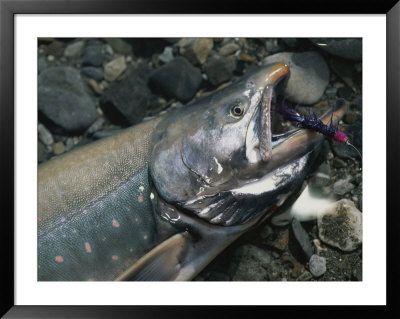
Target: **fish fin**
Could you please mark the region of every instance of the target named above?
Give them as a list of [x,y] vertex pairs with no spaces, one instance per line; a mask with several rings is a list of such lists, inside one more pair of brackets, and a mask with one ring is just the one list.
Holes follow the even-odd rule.
[[186,233],[180,233],[171,237],[154,248],[135,263],[116,279],[118,281],[169,281],[174,280],[181,268],[180,260],[179,257],[184,249],[189,237]]

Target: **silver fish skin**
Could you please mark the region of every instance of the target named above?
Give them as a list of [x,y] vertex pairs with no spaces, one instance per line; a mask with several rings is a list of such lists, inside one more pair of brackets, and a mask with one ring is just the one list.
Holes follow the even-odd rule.
[[[39,166],[38,173],[38,281],[133,280],[190,280],[226,247],[244,233],[261,222],[283,203],[302,183],[324,137],[319,133],[298,129],[279,135],[271,134],[271,102],[276,95],[277,86],[289,76],[288,65],[277,63],[259,69],[229,86],[184,107],[127,129],[121,133],[82,147]],[[333,124],[338,123],[347,108],[341,101],[333,113]],[[331,112],[321,118],[326,124],[331,118]]]

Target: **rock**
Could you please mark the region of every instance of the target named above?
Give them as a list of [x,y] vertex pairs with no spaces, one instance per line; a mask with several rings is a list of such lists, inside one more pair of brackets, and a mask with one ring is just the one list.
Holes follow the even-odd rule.
[[315,255],[312,255],[309,261],[309,265],[310,273],[315,277],[319,277],[323,275],[326,271],[326,260],[325,258],[314,254]]
[[235,67],[233,60],[225,57],[221,57],[217,55],[215,55],[208,59],[206,63],[204,68],[207,75],[210,83],[214,85],[218,85],[225,82],[229,80],[233,77],[233,71]]
[[265,58],[263,63],[266,64],[277,62],[282,62],[288,64],[290,68],[290,76],[286,86],[283,91],[283,95],[294,103],[313,104],[318,102],[324,93],[329,81],[329,70],[327,64],[321,56],[321,55],[314,51],[307,51],[309,52],[295,53],[291,53],[285,52],[272,55]]
[[354,189],[354,185],[346,180],[341,179],[341,180],[336,181],[333,186],[334,193],[339,195],[343,195],[349,192]]
[[209,38],[183,38],[177,43],[180,48],[180,54],[186,58],[190,62],[195,65],[203,64],[206,60],[213,47],[213,40]]
[[164,63],[167,63],[173,60],[174,58],[173,52],[173,48],[168,46],[166,47],[165,47],[163,52],[160,56],[159,54],[159,60]]
[[63,144],[64,143],[60,141],[56,143],[53,146],[53,152],[56,156],[57,155],[64,153],[66,149],[65,145]]
[[283,51],[286,49],[284,45],[280,43],[278,39],[266,39],[265,43],[265,47],[268,52],[271,53],[275,53]]
[[337,168],[341,168],[346,167],[346,163],[341,159],[337,157],[334,157],[332,163],[333,167]]
[[58,127],[67,132],[75,132],[82,131],[88,127],[96,119],[96,107],[94,102],[85,91],[85,85],[79,72],[75,69],[71,67],[52,67],[46,69],[39,75],[38,82],[38,102],[39,110],[44,116]]
[[293,233],[297,241],[305,254],[306,254],[307,258],[310,258],[313,252],[308,233],[305,231],[301,224],[298,220],[294,218],[292,221],[292,227]]
[[309,271],[304,271],[300,276],[296,278],[296,281],[309,281],[311,280],[313,276],[312,275]]
[[101,68],[89,66],[87,67],[83,67],[82,69],[82,73],[87,76],[97,81],[102,81],[104,78],[104,74],[102,68]]
[[100,95],[102,94],[102,90],[99,85],[95,80],[90,78],[89,80],[88,78],[88,83],[89,85],[96,94]]
[[123,40],[119,38],[105,38],[104,40],[112,47],[113,51],[119,54],[121,54],[125,56],[131,56],[133,53],[132,47],[130,44]]
[[90,65],[93,66],[102,66],[105,58],[105,53],[103,49],[103,46],[98,43],[94,44],[91,44],[86,47],[85,50],[84,54],[80,63],[84,66]]
[[145,116],[147,107],[150,102],[151,94],[146,84],[146,78],[141,77],[139,74],[134,72],[128,78],[124,79],[117,83],[111,83],[108,89],[104,90],[100,103],[106,117],[111,121],[117,124],[130,125],[140,122]]
[[267,245],[278,250],[279,251],[283,251],[287,249],[289,241],[289,232],[288,227],[284,229],[276,232],[271,236],[268,239],[265,243]]
[[356,121],[357,116],[355,112],[351,110],[349,110],[345,115],[343,119],[346,124],[354,124]]
[[44,162],[47,158],[47,151],[45,146],[39,141],[38,142],[38,163]]
[[329,165],[325,163],[322,163],[314,173],[311,179],[310,180],[311,185],[315,187],[320,187],[325,186],[329,184],[331,180],[331,170]]
[[325,51],[337,56],[354,60],[360,61],[362,57],[362,38],[313,38],[309,40]]
[[67,45],[65,49],[64,50],[64,56],[67,57],[72,58],[81,56],[83,52],[84,48],[84,41],[81,40]]
[[53,41],[53,42],[46,47],[45,52],[49,55],[60,57],[62,54],[64,46],[65,45],[64,42],[56,40]]
[[116,80],[125,70],[127,66],[126,67],[125,56],[121,56],[107,63],[104,67],[104,77],[107,81],[112,82]]
[[236,43],[232,42],[230,42],[219,49],[219,54],[222,56],[227,56],[235,52],[239,49],[239,47]]
[[233,263],[230,264],[229,271],[233,281],[265,281],[268,277],[267,271],[265,268],[271,263],[272,257],[269,252],[261,249],[256,246],[252,245],[242,245],[235,251]]
[[149,84],[151,88],[155,93],[160,92],[168,98],[175,98],[182,102],[186,102],[193,98],[200,86],[202,81],[201,71],[193,66],[183,57],[177,57],[177,58],[155,70],[150,76],[149,80]]
[[42,56],[38,60],[38,74],[40,74],[43,70],[47,68],[47,63],[46,58]]
[[44,145],[49,146],[53,146],[51,145],[55,142],[54,141],[52,134],[50,132],[43,124],[39,123],[38,126],[38,135],[39,139]]
[[241,52],[239,56],[239,59],[244,62],[247,63],[253,63],[257,60],[255,58],[244,52]]
[[87,132],[88,134],[92,134],[102,129],[104,125],[105,121],[104,117],[99,117],[87,130]]
[[297,261],[293,256],[289,255],[284,255],[282,259],[287,262],[288,262],[292,265],[292,269],[290,273],[291,277],[296,278],[298,278],[305,270],[302,264]]
[[362,214],[356,207],[353,202],[347,199],[342,199],[335,204],[331,209],[326,211],[317,218],[319,238],[325,243],[338,248],[344,251],[354,251],[362,242]]
[[297,38],[282,38],[281,41],[287,46],[292,49],[295,48],[300,45],[300,40]]

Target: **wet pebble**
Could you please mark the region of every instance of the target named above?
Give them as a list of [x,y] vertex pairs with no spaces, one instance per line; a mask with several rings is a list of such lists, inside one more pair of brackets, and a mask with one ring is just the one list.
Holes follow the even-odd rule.
[[288,228],[284,228],[286,229],[279,229],[270,236],[269,236],[268,240],[265,241],[265,244],[281,252],[286,250],[288,246],[289,240],[289,232]]
[[102,109],[107,118],[115,124],[130,125],[138,123],[143,119],[146,114],[146,109],[150,102],[151,94],[146,84],[146,80],[134,73],[131,76],[116,83],[111,83],[109,87],[103,92],[100,102]]
[[303,251],[307,257],[308,258],[310,258],[313,252],[312,247],[310,243],[310,239],[308,234],[301,224],[298,220],[294,218],[292,221],[292,227],[293,233],[296,239]]
[[325,258],[314,254],[315,255],[312,255],[309,261],[309,265],[310,273],[315,277],[319,277],[323,275],[326,271],[326,260]]
[[203,64],[206,60],[214,45],[213,40],[209,38],[183,38],[177,43],[180,48],[180,54],[186,58],[190,62],[195,65]]
[[354,60],[361,61],[362,53],[362,38],[313,38],[309,40],[323,50],[337,56]]
[[96,119],[96,107],[94,102],[86,92],[84,83],[79,71],[72,67],[51,67],[42,72],[39,76],[38,81],[38,102],[39,110],[48,119],[60,128],[68,132],[72,132],[81,131],[87,128]]
[[281,41],[287,46],[292,49],[293,49],[300,45],[300,40],[297,38],[282,38]]
[[88,134],[92,134],[102,129],[104,125],[105,121],[104,117],[99,117],[87,130],[87,132]]
[[218,55],[214,55],[214,56],[208,59],[204,67],[206,73],[208,77],[209,82],[214,85],[218,85],[228,81],[233,77],[233,71],[235,67],[234,61],[227,57],[222,57]]
[[314,173],[311,179],[310,180],[311,185],[315,187],[320,187],[325,186],[329,184],[331,180],[331,170],[330,165],[326,164],[327,163],[322,163]]
[[53,41],[53,42],[46,47],[45,52],[49,55],[59,57],[62,55],[65,44],[64,42],[56,40]]
[[129,43],[120,38],[107,38],[103,39],[112,47],[113,52],[124,55],[124,56],[128,56],[133,54],[132,47]]
[[85,66],[89,65],[98,67],[103,65],[103,63],[105,59],[105,53],[101,44],[97,43],[98,44],[94,44],[88,45],[85,49],[85,51],[81,61],[82,65]]
[[85,43],[81,40],[82,41],[79,41],[68,44],[64,50],[64,56],[67,57],[72,58],[81,56],[83,52]]
[[352,251],[359,247],[362,241],[362,214],[356,207],[353,202],[347,199],[343,199],[337,202],[336,202],[332,209],[326,211],[317,218],[318,226],[318,234],[320,239],[327,244],[338,248],[344,251]]
[[282,43],[277,39],[267,39],[265,42],[265,47],[268,52],[274,54],[272,53],[277,53],[285,50],[286,48],[284,44]]
[[263,62],[265,64],[280,62],[288,64],[290,68],[290,76],[286,86],[283,92],[283,95],[293,102],[305,104],[313,104],[319,101],[323,95],[329,81],[329,70],[327,64],[320,54],[314,51],[307,51],[309,52],[295,53],[291,53],[287,52],[279,53],[266,57]]
[[104,78],[104,74],[102,68],[89,66],[87,67],[83,67],[82,69],[82,73],[87,76],[97,81],[102,81]]
[[230,42],[219,49],[219,54],[222,56],[227,56],[235,52],[239,49],[239,47],[236,43],[232,42]]
[[39,139],[44,145],[49,146],[53,146],[51,145],[55,142],[51,133],[43,124],[39,123],[38,126],[38,135]]
[[173,60],[174,58],[173,52],[173,48],[169,46],[167,46],[166,48],[165,46],[163,53],[159,55],[159,60],[164,63],[167,63]]
[[234,261],[230,266],[229,273],[231,276],[233,281],[241,281],[258,280],[262,281],[268,279],[266,267],[271,263],[272,257],[269,252],[258,247],[253,245],[248,244],[239,247],[235,252]]
[[40,74],[43,70],[47,68],[47,62],[46,58],[42,56],[43,57],[39,57],[38,62],[38,74]]
[[104,77],[107,81],[112,82],[116,80],[126,69],[127,67],[124,56],[120,56],[104,65]]
[[44,162],[47,158],[47,151],[45,146],[39,140],[38,142],[38,161],[39,163]]
[[194,97],[201,84],[202,80],[201,71],[197,68],[193,67],[184,57],[178,57],[177,58],[155,70],[150,76],[149,81],[149,85],[154,92],[160,92],[168,98],[175,98],[182,102],[187,102]]
[[56,156],[57,155],[64,153],[66,149],[64,143],[60,141],[56,143],[54,143],[53,148],[53,152]]
[[354,185],[346,180],[342,179],[337,181],[336,181],[333,186],[334,193],[339,195],[343,195],[349,192],[354,189]]

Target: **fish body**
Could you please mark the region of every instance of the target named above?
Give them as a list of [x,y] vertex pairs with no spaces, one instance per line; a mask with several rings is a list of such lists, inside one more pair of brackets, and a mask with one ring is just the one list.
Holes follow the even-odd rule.
[[[38,281],[66,280],[82,281],[93,280],[190,280],[227,246],[241,235],[264,220],[290,197],[303,182],[323,138],[322,134],[298,129],[278,135],[271,134],[271,105],[277,86],[290,74],[286,64],[277,63],[263,67],[233,84],[185,107],[127,129],[121,133],[80,148],[41,165],[38,171]],[[337,123],[346,110],[340,105],[333,114],[333,123]],[[321,118],[325,123],[331,119],[330,112]]]

